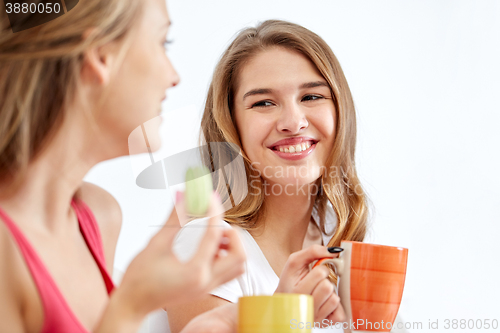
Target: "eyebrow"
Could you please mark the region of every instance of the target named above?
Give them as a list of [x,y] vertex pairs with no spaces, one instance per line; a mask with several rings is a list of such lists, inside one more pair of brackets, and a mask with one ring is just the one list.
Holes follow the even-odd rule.
[[329,86],[326,82],[322,81],[316,81],[314,82],[310,82],[302,84],[299,88],[301,89],[308,88],[320,87],[322,86],[330,88],[329,87]]
[[259,89],[253,89],[249,91],[243,96],[243,100],[247,97],[255,95],[266,94],[268,94],[272,92],[274,90],[266,88],[261,88]]
[[[243,99],[243,100],[247,97],[255,95],[269,94],[273,92],[273,90],[268,88],[256,88],[258,89],[253,89],[244,94]],[[299,86],[299,89],[303,89],[319,87],[323,86],[329,88],[329,86],[326,82],[322,81],[316,81],[312,82],[308,82],[303,84]]]

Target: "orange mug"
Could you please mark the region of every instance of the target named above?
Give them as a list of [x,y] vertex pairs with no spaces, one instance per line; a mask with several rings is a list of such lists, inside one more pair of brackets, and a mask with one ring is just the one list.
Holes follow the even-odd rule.
[[313,267],[322,264],[333,264],[336,272],[339,277],[339,296],[348,320],[343,325],[344,332],[390,332],[398,311],[403,292],[407,265],[408,249],[350,241],[342,241],[341,246],[344,250],[339,257],[334,259],[326,258],[318,260]]

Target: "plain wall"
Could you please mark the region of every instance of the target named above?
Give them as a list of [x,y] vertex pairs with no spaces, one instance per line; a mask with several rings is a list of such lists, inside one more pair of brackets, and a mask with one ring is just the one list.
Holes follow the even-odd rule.
[[[339,59],[350,86],[357,109],[358,139],[356,160],[359,177],[372,202],[369,242],[409,248],[409,261],[405,288],[400,314],[405,322],[422,322],[423,328],[408,331],[445,331],[445,319],[500,319],[499,255],[500,221],[498,214],[500,203],[499,111],[500,71],[500,1],[350,1],[310,0],[306,1],[170,0],[168,6],[173,24],[169,38],[175,41],[169,48],[168,54],[181,77],[180,85],[168,91],[168,99],[163,106],[164,123],[162,129],[164,148],[157,157],[195,144],[205,96],[215,64],[237,31],[266,19],[285,19],[302,25],[323,37]],[[129,156],[97,165],[85,179],[103,187],[115,196],[122,207],[124,219],[117,249],[115,267],[124,271],[130,261],[147,243],[172,210],[173,198],[169,190],[144,190],[135,185],[136,171]],[[428,330],[428,321],[439,321],[439,330]],[[148,161],[149,157],[142,155],[133,158]]]

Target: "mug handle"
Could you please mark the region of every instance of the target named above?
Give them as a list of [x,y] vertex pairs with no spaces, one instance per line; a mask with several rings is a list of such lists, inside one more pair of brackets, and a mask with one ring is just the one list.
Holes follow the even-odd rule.
[[[340,277],[343,275],[344,267],[344,263],[343,258],[322,258],[311,264],[311,269],[312,269],[322,264],[329,264],[327,263],[333,264],[334,268],[335,268],[335,272],[338,277]],[[338,294],[338,285],[334,285],[335,289],[335,293]]]
[[340,277],[342,276],[344,269],[344,263],[343,258],[323,258],[321,259],[320,259],[314,263],[311,269],[317,267],[318,265],[330,263],[334,265],[335,269],[335,273]]

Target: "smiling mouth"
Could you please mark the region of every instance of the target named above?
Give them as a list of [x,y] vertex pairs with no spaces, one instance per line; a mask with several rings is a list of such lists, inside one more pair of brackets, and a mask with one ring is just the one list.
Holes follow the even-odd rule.
[[277,156],[282,159],[290,161],[296,161],[304,159],[311,155],[315,149],[317,144],[313,143],[309,146],[309,142],[313,142],[313,141],[309,141],[307,146],[305,142],[301,144],[305,145],[300,147],[300,151],[296,151],[288,149],[288,152],[286,150],[283,146],[275,148],[281,148],[281,150],[273,149],[270,150]]
[[271,147],[268,148],[272,150],[283,153],[300,153],[300,152],[308,150],[310,147],[318,142],[317,140],[309,140],[299,144],[291,145],[279,145]]

